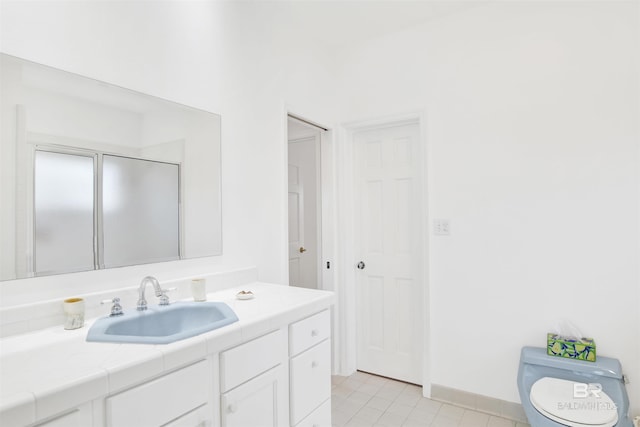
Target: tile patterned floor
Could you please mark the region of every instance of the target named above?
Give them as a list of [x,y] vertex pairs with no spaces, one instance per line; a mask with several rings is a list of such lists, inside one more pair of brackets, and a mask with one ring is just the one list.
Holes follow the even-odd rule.
[[525,427],[529,425],[443,403],[422,397],[422,389],[417,386],[359,372],[348,377],[332,376],[332,413],[333,427]]

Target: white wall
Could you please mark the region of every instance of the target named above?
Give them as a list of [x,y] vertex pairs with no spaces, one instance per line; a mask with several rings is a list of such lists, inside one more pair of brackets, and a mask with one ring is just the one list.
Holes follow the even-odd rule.
[[[0,13],[1,24],[0,49],[3,52],[196,107],[215,112],[220,111],[221,55],[221,27],[215,5],[203,2],[189,2],[181,4],[168,2],[112,2],[36,1],[32,2],[2,1]],[[65,275],[31,280],[28,287],[38,284],[44,288],[42,293],[52,297],[51,289],[75,280]],[[120,269],[117,275],[96,272],[93,276],[96,281],[108,281],[113,277],[126,277],[126,271],[131,271],[132,285],[141,279],[136,269]],[[7,300],[5,289],[19,289],[24,282],[2,284],[3,295]],[[157,269],[150,265],[148,273],[152,274]],[[217,258],[208,261],[221,263]],[[202,265],[205,259],[194,264]]]
[[426,109],[429,164],[429,217],[451,219],[451,237],[432,236],[430,249],[431,347],[427,349],[433,383],[518,403],[516,380],[520,347],[524,345],[545,346],[546,335],[561,318],[569,319],[587,335],[595,338],[600,355],[619,358],[633,383],[628,386],[635,413],[640,411],[640,345],[636,338],[640,329],[638,302],[640,296],[639,255],[639,171],[638,2],[498,2],[464,11],[441,20],[378,39],[358,49],[344,51],[344,87],[351,105],[345,108],[345,121]]
[[[285,284],[288,273],[286,251],[286,130],[285,107],[323,121],[327,118],[329,90],[328,70],[321,66],[325,54],[317,50],[309,52],[292,32],[273,30],[287,25],[286,16],[282,17],[270,6],[212,2],[145,2],[5,1],[1,3],[1,24],[0,51],[217,113],[222,114],[222,158],[223,256],[210,258],[201,262],[219,265],[232,264],[257,265],[261,280]],[[37,279],[44,287],[64,280],[64,276]],[[265,11],[273,12],[271,21],[265,18]]]
[[221,17],[215,4],[207,2],[166,2],[34,1],[26,2],[2,0],[2,37],[0,46],[4,52],[84,75],[213,111],[219,111],[222,60]]

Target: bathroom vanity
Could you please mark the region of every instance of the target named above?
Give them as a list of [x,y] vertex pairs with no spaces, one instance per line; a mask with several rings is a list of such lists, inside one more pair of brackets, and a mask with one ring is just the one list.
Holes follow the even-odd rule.
[[[240,321],[219,329],[167,345],[123,344],[85,342],[91,320],[81,329],[70,331],[57,327],[2,339],[0,353],[0,426],[84,426],[104,427],[183,426],[187,427],[280,426],[331,426],[330,395],[331,355],[330,308],[333,303],[333,293],[261,283],[253,283],[208,294],[208,301],[224,301],[235,311]],[[236,300],[237,292],[250,289],[256,297],[249,300]]]

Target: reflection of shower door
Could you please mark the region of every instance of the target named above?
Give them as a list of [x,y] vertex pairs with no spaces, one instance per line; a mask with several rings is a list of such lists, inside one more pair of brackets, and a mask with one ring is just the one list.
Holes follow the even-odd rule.
[[104,155],[102,165],[102,195],[103,263],[106,268],[179,259],[179,165],[117,156]]
[[77,152],[73,150],[55,151],[39,148],[34,154],[34,210],[33,267],[35,275],[64,273],[180,259],[180,174],[179,165],[168,163],[93,153]]
[[34,181],[34,275],[62,273],[91,270],[96,266],[94,247],[95,166],[96,156],[92,155],[72,154],[37,150],[35,154]]

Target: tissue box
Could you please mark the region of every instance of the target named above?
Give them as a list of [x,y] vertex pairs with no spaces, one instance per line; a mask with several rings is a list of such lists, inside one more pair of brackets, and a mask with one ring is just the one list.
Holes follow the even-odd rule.
[[579,360],[594,362],[596,361],[596,345],[593,339],[589,338],[578,338],[564,337],[558,334],[548,333],[547,336],[547,355],[569,358]]

